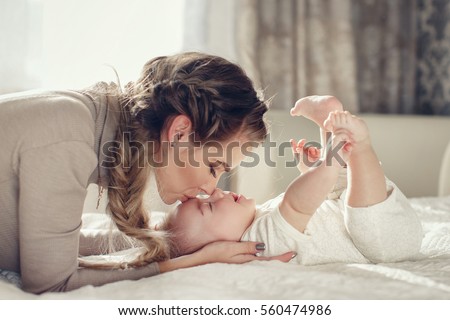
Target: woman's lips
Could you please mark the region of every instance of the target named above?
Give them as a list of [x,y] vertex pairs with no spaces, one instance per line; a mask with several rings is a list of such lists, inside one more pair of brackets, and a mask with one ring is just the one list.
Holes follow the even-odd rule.
[[190,199],[196,198],[198,196],[196,195],[191,195],[193,196],[189,195],[183,194],[182,195],[180,199],[181,202],[185,202],[189,200]]

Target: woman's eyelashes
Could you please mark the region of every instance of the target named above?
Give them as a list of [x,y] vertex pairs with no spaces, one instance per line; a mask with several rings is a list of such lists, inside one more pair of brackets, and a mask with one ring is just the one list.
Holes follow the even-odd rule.
[[210,164],[210,172],[215,179],[217,177],[217,173],[215,168],[214,165],[215,164]]

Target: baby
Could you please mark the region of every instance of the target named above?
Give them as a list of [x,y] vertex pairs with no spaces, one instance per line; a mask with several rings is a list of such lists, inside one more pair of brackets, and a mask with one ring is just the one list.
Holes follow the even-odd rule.
[[[294,250],[298,255],[291,261],[305,265],[338,262],[371,263],[399,261],[416,257],[420,249],[422,238],[421,222],[406,198],[394,184],[385,178],[379,161],[372,147],[367,126],[364,121],[342,110],[342,105],[332,97],[308,97],[299,100],[291,111],[292,115],[302,115],[317,123],[321,129],[322,143],[326,145],[321,160],[317,156],[317,149],[307,150],[304,141],[290,143],[298,157],[306,154],[316,161],[311,168],[301,165],[302,174],[291,183],[284,193],[260,206],[255,206],[255,201],[244,196],[218,189],[207,199],[191,199],[181,204],[169,216],[161,228],[167,230],[171,236],[174,255],[188,254],[211,242],[220,240],[237,241],[257,241],[265,243],[264,255],[271,256]],[[332,136],[327,139],[326,131],[332,132]]]

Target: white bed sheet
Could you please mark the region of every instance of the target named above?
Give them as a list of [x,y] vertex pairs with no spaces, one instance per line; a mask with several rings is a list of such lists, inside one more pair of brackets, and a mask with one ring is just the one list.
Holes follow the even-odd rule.
[[333,264],[313,266],[301,266],[273,261],[267,262],[254,262],[241,265],[213,264],[184,269],[136,281],[123,281],[109,284],[99,287],[88,286],[66,293],[48,293],[38,296],[26,293],[11,283],[0,281],[0,298],[15,299],[198,299],[372,299],[450,299],[450,197],[434,198],[411,198],[412,205],[416,208],[423,223],[425,234],[422,247],[423,259],[396,263],[370,264]]

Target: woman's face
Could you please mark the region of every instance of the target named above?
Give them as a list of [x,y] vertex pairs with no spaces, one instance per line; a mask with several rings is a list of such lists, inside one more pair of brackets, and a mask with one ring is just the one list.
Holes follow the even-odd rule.
[[163,201],[167,204],[171,204],[179,200],[183,202],[196,197],[200,193],[211,194],[215,189],[220,178],[223,173],[229,171],[240,164],[244,157],[241,147],[244,142],[239,137],[225,142],[220,142],[208,143],[201,147],[190,145],[187,139],[184,138],[168,148],[167,155],[167,164],[154,169],[159,193]]

